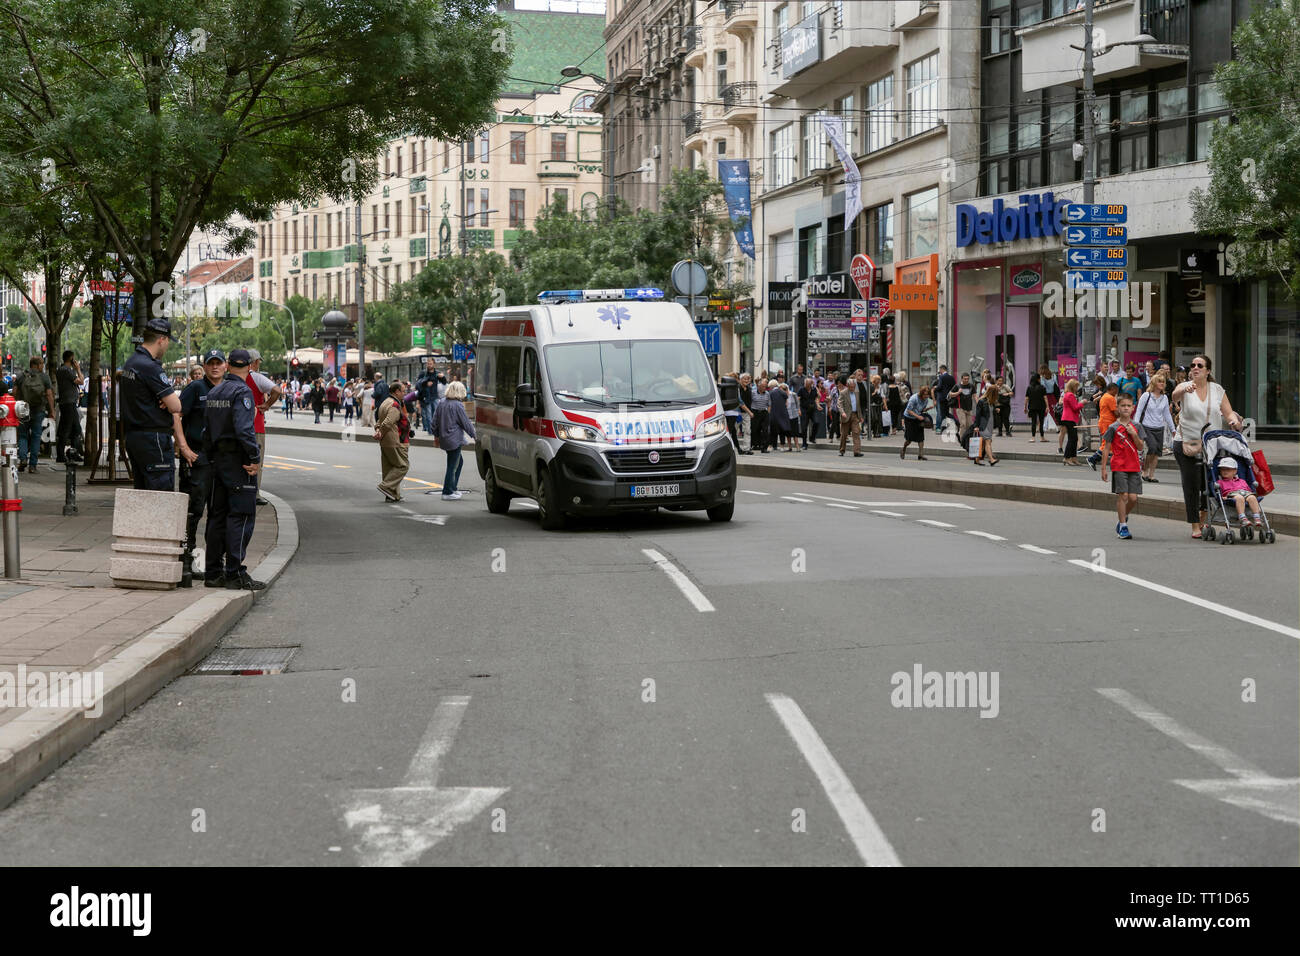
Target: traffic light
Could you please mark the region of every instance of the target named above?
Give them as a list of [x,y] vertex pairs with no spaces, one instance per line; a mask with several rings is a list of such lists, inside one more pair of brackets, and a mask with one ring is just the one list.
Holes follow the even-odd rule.
[[300,367],[300,361],[296,357],[291,360],[291,367],[296,370]]

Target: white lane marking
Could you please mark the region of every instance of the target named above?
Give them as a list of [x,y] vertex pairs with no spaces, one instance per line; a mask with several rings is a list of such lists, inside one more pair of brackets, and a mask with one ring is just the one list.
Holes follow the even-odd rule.
[[976,530],[969,530],[965,533],[972,535],[988,539],[994,541],[1006,541],[1005,537],[987,532]]
[[655,549],[642,549],[642,553],[653,561],[660,569],[666,573],[699,612],[711,612],[716,609],[690,579],[680,570]]
[[326,464],[325,462],[310,460],[305,460],[275,455],[267,455],[266,458],[273,459],[280,461],[286,461],[304,464],[309,464],[322,465]]
[[846,510],[859,510],[857,506],[837,503],[833,502],[828,502],[826,506],[829,507],[838,508]]
[[1107,575],[1189,603],[1237,620],[1271,630],[1296,639],[1300,639],[1300,630],[1247,613],[1236,608],[1220,604],[1131,575],[1109,568],[1099,566],[1090,561],[1079,559],[1071,559],[1069,563],[1093,572]]
[[879,510],[873,509],[872,513],[885,516],[896,517],[906,517],[903,513],[885,510]]
[[899,858],[867,807],[853,787],[847,776],[796,702],[784,694],[768,693],[765,697],[818,779],[849,834],[859,855],[868,866],[902,866]]
[[800,503],[814,503],[806,498],[787,496],[781,496],[781,500],[785,500]]
[[409,515],[416,515],[416,512],[404,506],[399,505],[393,510],[397,510],[405,513]]
[[867,507],[927,507],[969,510],[975,510],[973,506],[960,503],[953,503],[928,500],[892,501],[865,501],[818,495],[813,493],[799,493],[807,497],[825,501],[834,501]]
[[753,495],[767,496],[771,494],[771,493],[746,489],[740,489],[740,492]]
[[413,514],[408,516],[409,520],[416,520],[425,523],[441,526],[445,525],[449,516],[438,514]]
[[1020,544],[1019,548],[1038,554],[1052,555],[1057,553],[1057,552],[1030,544]]
[[349,830],[357,828],[361,830],[356,852],[360,864],[375,866],[400,866],[415,862],[426,851],[461,825],[470,821],[509,790],[503,787],[437,787],[440,761],[450,750],[470,699],[466,696],[452,696],[441,700],[412,760],[402,784],[396,788],[354,790],[346,796],[344,802],[344,820]]
[[1234,779],[1178,780],[1172,781],[1191,790],[1209,795],[1235,806],[1256,811],[1275,820],[1300,825],[1300,779],[1275,778],[1243,758],[1203,737],[1120,688],[1096,688],[1097,692],[1169,737],[1199,754]]
[[950,528],[955,527],[955,525],[948,523],[931,519],[916,519],[918,524],[920,523],[936,527],[945,528]]

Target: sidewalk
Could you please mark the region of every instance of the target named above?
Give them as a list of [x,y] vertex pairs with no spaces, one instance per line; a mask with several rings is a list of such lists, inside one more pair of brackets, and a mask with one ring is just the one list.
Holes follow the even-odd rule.
[[[20,515],[21,579],[0,581],[0,688],[18,689],[19,667],[27,674],[59,672],[102,675],[102,715],[92,715],[88,707],[16,706],[17,700],[0,698],[0,808],[8,803],[112,723],[202,656],[252,604],[252,593],[198,588],[163,591],[118,589],[109,578],[114,493],[119,485],[88,485],[79,474],[76,516],[62,515],[66,475],[62,466],[42,460],[38,475],[21,474],[18,492],[24,503]],[[298,536],[292,510],[271,495],[272,504],[258,509],[258,523],[250,545],[248,565],[261,580],[285,563],[268,557]]]

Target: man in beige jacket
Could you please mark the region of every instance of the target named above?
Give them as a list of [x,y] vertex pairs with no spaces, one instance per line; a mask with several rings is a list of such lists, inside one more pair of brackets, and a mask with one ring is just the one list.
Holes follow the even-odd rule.
[[838,393],[836,405],[841,418],[839,453],[842,457],[845,453],[847,439],[852,432],[855,457],[861,457],[861,410],[858,403],[859,393],[856,380],[852,382],[844,375],[840,375],[837,381]]
[[401,434],[400,423],[404,414],[400,394],[391,396],[387,382],[381,380],[375,385],[376,421],[374,436],[380,445],[381,457],[382,481],[376,486],[388,502],[401,501],[400,486],[409,469],[409,436]]

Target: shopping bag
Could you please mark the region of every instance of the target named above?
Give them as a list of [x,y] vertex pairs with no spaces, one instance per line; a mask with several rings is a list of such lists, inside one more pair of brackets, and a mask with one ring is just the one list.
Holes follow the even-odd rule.
[[975,460],[980,458],[982,453],[982,445],[983,439],[973,435],[969,440],[967,455],[969,459]]
[[1255,478],[1256,482],[1256,497],[1261,498],[1274,491],[1274,485],[1271,475],[1271,471],[1262,450],[1256,450],[1253,454]]
[[883,409],[881,413],[881,426],[885,429],[892,429],[892,419],[890,411],[887,409]]

